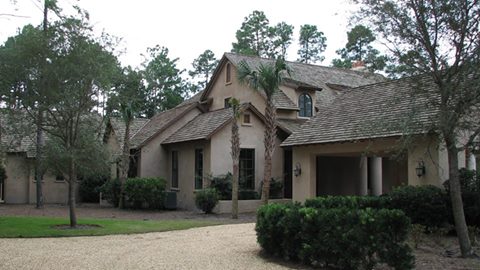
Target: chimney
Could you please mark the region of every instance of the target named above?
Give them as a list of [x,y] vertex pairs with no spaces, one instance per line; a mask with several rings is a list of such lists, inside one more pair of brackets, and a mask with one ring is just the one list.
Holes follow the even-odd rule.
[[367,71],[367,69],[364,62],[360,60],[356,61],[355,60],[352,64],[352,66],[351,70],[358,71],[368,72]]

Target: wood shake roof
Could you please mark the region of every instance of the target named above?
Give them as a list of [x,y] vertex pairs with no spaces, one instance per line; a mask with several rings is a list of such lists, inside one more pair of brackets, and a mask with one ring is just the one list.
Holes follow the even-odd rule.
[[[123,147],[125,130],[125,122],[119,117],[110,117],[110,123],[114,132],[115,137],[120,147]],[[142,128],[145,126],[145,125],[149,120],[150,119],[142,118],[134,118],[130,126],[130,139]]]
[[218,130],[228,123],[232,118],[232,111],[230,108],[226,108],[201,114],[192,120],[183,127],[178,130],[165,140],[161,144],[168,144],[195,140],[208,139],[212,135]]
[[434,90],[434,84],[425,77],[417,76],[358,87],[344,92],[329,105],[317,113],[315,117],[309,120],[298,129],[282,143],[282,146],[289,146],[351,141],[373,138],[397,136],[401,136],[407,132],[416,134],[425,133],[432,130],[432,123],[436,122],[437,109],[429,103],[425,91],[419,92],[411,91],[421,85],[423,89]]
[[138,148],[142,146],[150,140],[169,126],[178,119],[184,115],[189,111],[197,106],[197,102],[193,102],[184,104],[163,112],[161,112],[155,115],[139,130],[133,136],[131,140],[131,148]]

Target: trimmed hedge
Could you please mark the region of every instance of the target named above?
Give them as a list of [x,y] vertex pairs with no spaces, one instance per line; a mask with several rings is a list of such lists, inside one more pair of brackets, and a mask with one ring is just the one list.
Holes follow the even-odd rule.
[[378,209],[386,206],[388,202],[388,198],[384,197],[372,196],[323,196],[315,198],[306,200],[305,207],[320,208],[338,208],[340,207],[364,209],[365,208],[374,208]]
[[117,177],[116,179],[111,179],[105,182],[99,189],[102,194],[103,199],[107,200],[110,203],[115,207],[118,207],[119,203],[120,193],[121,189],[120,182]]
[[396,269],[412,269],[414,260],[410,248],[405,242],[410,228],[410,220],[402,211],[385,209],[378,210],[374,209],[353,209],[344,207],[338,208],[319,208],[303,207],[298,204],[272,204],[263,206],[258,210],[256,229],[258,242],[265,251],[270,254],[292,260],[300,260],[307,264],[326,267],[333,266],[343,269],[370,269],[379,263],[385,263]]
[[96,176],[92,176],[83,178],[82,176],[79,186],[79,194],[82,202],[97,203],[99,202],[99,195],[101,187],[107,182],[108,178],[108,177],[98,175]]
[[217,204],[219,200],[220,197],[217,190],[213,188],[207,188],[195,192],[195,203],[198,209],[202,210],[205,214],[207,214],[211,213],[214,208]]
[[164,209],[165,192],[166,182],[163,178],[129,178],[125,183],[125,193],[127,200],[131,204],[133,208],[140,208],[147,207],[153,209]]

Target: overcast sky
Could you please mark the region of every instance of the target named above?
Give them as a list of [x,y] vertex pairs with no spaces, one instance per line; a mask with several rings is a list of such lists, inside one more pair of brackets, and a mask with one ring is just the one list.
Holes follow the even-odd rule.
[[[294,26],[294,40],[288,52],[287,60],[295,60],[297,56],[297,50],[298,32],[301,24],[314,24],[327,36],[327,49],[325,53],[326,59],[321,65],[330,65],[331,60],[336,57],[335,51],[346,44],[346,33],[349,29],[348,20],[353,9],[348,0],[298,0],[294,1],[278,0],[243,0],[239,1],[191,0],[171,0],[167,1],[147,0],[126,1],[116,0],[58,0],[62,8],[75,3],[89,12],[91,21],[97,32],[103,31],[122,38],[121,46],[126,52],[119,57],[123,65],[139,66],[143,60],[141,54],[145,52],[147,47],[152,47],[158,44],[169,48],[171,58],[179,57],[179,68],[191,69],[191,61],[206,49],[211,49],[219,59],[223,53],[231,50],[231,43],[235,41],[235,33],[240,27],[245,17],[255,10],[264,11],[271,25],[284,21]],[[12,0],[0,0],[0,13],[11,13],[28,17],[24,18],[5,16],[0,16],[0,42],[3,43],[8,37],[16,34],[17,30],[27,23],[38,25],[42,19],[41,9],[43,0],[17,0],[16,5],[12,4]]]

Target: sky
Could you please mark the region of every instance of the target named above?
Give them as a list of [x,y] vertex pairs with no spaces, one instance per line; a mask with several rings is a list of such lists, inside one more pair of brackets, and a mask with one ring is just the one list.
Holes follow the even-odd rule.
[[[354,9],[348,0],[298,0],[294,1],[276,0],[250,0],[232,1],[210,0],[170,0],[166,1],[148,0],[125,1],[121,0],[58,0],[60,7],[67,11],[69,6],[76,4],[89,12],[91,21],[97,34],[103,31],[122,39],[118,49],[123,52],[120,56],[121,65],[140,66],[144,59],[140,54],[145,54],[147,47],[158,45],[168,47],[170,58],[178,58],[178,68],[189,70],[194,59],[207,49],[212,50],[218,59],[232,48],[232,42],[236,41],[235,32],[240,28],[244,18],[256,10],[264,11],[272,26],[283,21],[294,26],[294,40],[288,51],[287,59],[293,61],[297,58],[298,42],[298,34],[301,24],[313,24],[327,36],[327,49],[324,54],[326,58],[320,65],[330,65],[332,59],[337,57],[335,51],[345,46],[347,31],[352,27],[348,24],[350,16]],[[0,43],[4,43],[7,38],[16,34],[19,28],[30,23],[36,25],[40,24],[42,20],[42,13],[41,9],[43,0],[0,0]],[[2,13],[13,14],[18,16],[1,16]]]

